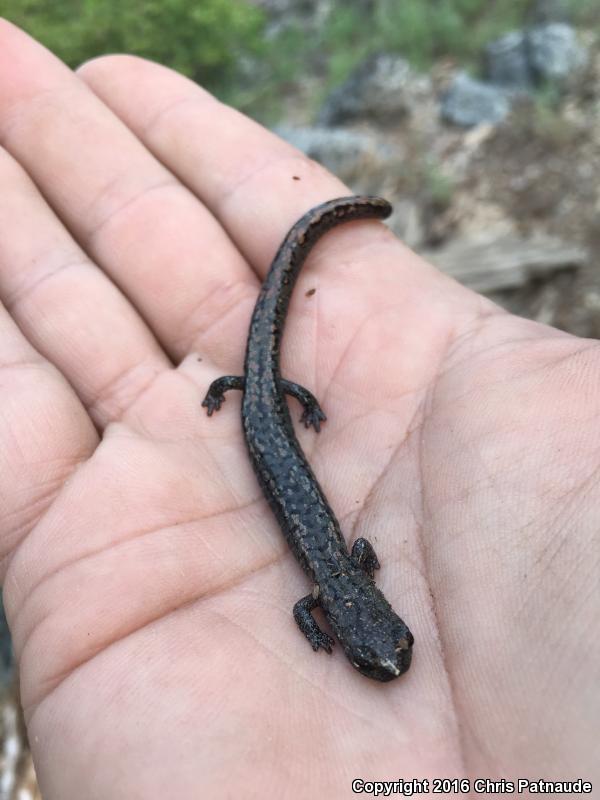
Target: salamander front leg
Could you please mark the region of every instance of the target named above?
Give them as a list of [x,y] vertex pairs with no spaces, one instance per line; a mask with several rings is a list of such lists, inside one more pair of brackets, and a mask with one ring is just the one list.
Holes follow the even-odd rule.
[[233,389],[243,390],[245,385],[245,376],[224,376],[212,382],[202,403],[202,406],[207,408],[207,413],[210,417],[214,411],[218,411],[225,399],[224,395],[226,391]]
[[306,428],[313,426],[315,431],[319,432],[321,422],[326,420],[326,416],[320,407],[318,402],[311,392],[300,385],[293,382],[281,379],[281,387],[284,392],[292,396],[300,402],[304,409],[300,421],[303,422]]
[[315,651],[321,648],[330,653],[334,644],[334,640],[320,629],[311,612],[318,606],[318,601],[310,594],[298,601],[294,606],[293,612],[295,620],[302,631]]
[[351,557],[360,568],[362,568],[372,579],[374,576],[374,571],[380,568],[380,564],[376,555],[373,547],[367,539],[361,537],[354,541],[351,552]]

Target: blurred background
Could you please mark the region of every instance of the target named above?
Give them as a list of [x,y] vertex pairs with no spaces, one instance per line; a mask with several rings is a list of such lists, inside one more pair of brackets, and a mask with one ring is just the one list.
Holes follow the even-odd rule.
[[[337,174],[356,192],[380,193],[392,201],[396,210],[389,223],[407,244],[460,281],[484,293],[511,311],[583,336],[600,338],[600,271],[594,254],[600,235],[600,0],[313,0],[82,0],[0,0],[0,15],[26,30],[72,67],[100,54],[129,51],[174,68],[272,129]],[[0,800],[39,798],[18,705],[18,683],[13,669],[8,628],[0,613]]]

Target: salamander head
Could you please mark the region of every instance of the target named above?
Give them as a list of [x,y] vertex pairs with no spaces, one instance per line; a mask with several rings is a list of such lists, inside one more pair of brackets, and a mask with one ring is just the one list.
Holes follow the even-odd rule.
[[335,604],[323,604],[324,609],[338,639],[352,665],[364,675],[373,679],[384,682],[392,680],[407,671],[410,667],[414,638],[405,623],[394,611],[383,595],[371,580],[365,581],[362,577],[355,587],[346,584],[342,601]]
[[351,649],[345,650],[353,666],[366,676],[382,682],[390,681],[407,671],[410,666],[414,639],[410,631],[400,618],[395,615],[396,619],[393,625],[386,626],[385,630],[378,630],[373,629],[372,634],[364,643],[354,645]]

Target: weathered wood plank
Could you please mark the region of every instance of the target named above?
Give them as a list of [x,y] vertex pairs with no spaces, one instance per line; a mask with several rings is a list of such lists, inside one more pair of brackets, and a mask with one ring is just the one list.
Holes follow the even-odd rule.
[[456,240],[439,249],[422,251],[421,255],[440,269],[465,285],[478,291],[486,292],[522,286],[531,280],[565,268],[578,268],[586,261],[588,254],[584,248],[553,237],[538,235],[529,239],[510,234],[489,242],[463,240]]

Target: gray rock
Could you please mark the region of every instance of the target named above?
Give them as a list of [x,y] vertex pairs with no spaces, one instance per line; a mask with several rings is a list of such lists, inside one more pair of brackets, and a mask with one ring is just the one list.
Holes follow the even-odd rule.
[[585,65],[587,58],[587,50],[578,42],[575,30],[568,25],[561,23],[551,23],[535,27],[529,30],[527,36],[527,45],[530,65],[538,80],[547,81],[562,81]]
[[429,77],[415,73],[406,60],[395,55],[387,54],[378,54],[367,59],[354,71],[344,83],[333,91],[325,102],[318,116],[317,123],[326,126],[346,123],[361,120],[375,121],[380,124],[393,123],[410,113],[415,104],[432,95],[432,85]]
[[393,157],[389,146],[383,145],[379,137],[364,133],[339,128],[297,127],[281,126],[274,129],[275,133],[321,164],[344,180],[351,180],[367,168],[382,164]]
[[570,4],[569,0],[535,0],[527,15],[529,24],[536,25],[546,24],[552,22],[568,22],[570,18],[571,14]]
[[407,246],[414,249],[420,246],[423,242],[425,237],[425,233],[421,216],[421,210],[418,203],[410,199],[404,198],[394,200],[393,207],[393,213],[387,223],[397,236],[402,239]]
[[460,72],[455,77],[450,86],[441,99],[440,113],[445,120],[462,127],[470,127],[483,123],[499,123],[507,116],[510,106],[505,92],[500,88],[482,82],[472,78],[464,72]]
[[526,37],[522,30],[510,32],[487,44],[484,52],[486,77],[492,83],[506,89],[525,91],[531,88],[533,81],[529,62]]
[[6,686],[10,681],[12,674],[13,662],[12,641],[5,614],[2,600],[0,594],[0,688]]

